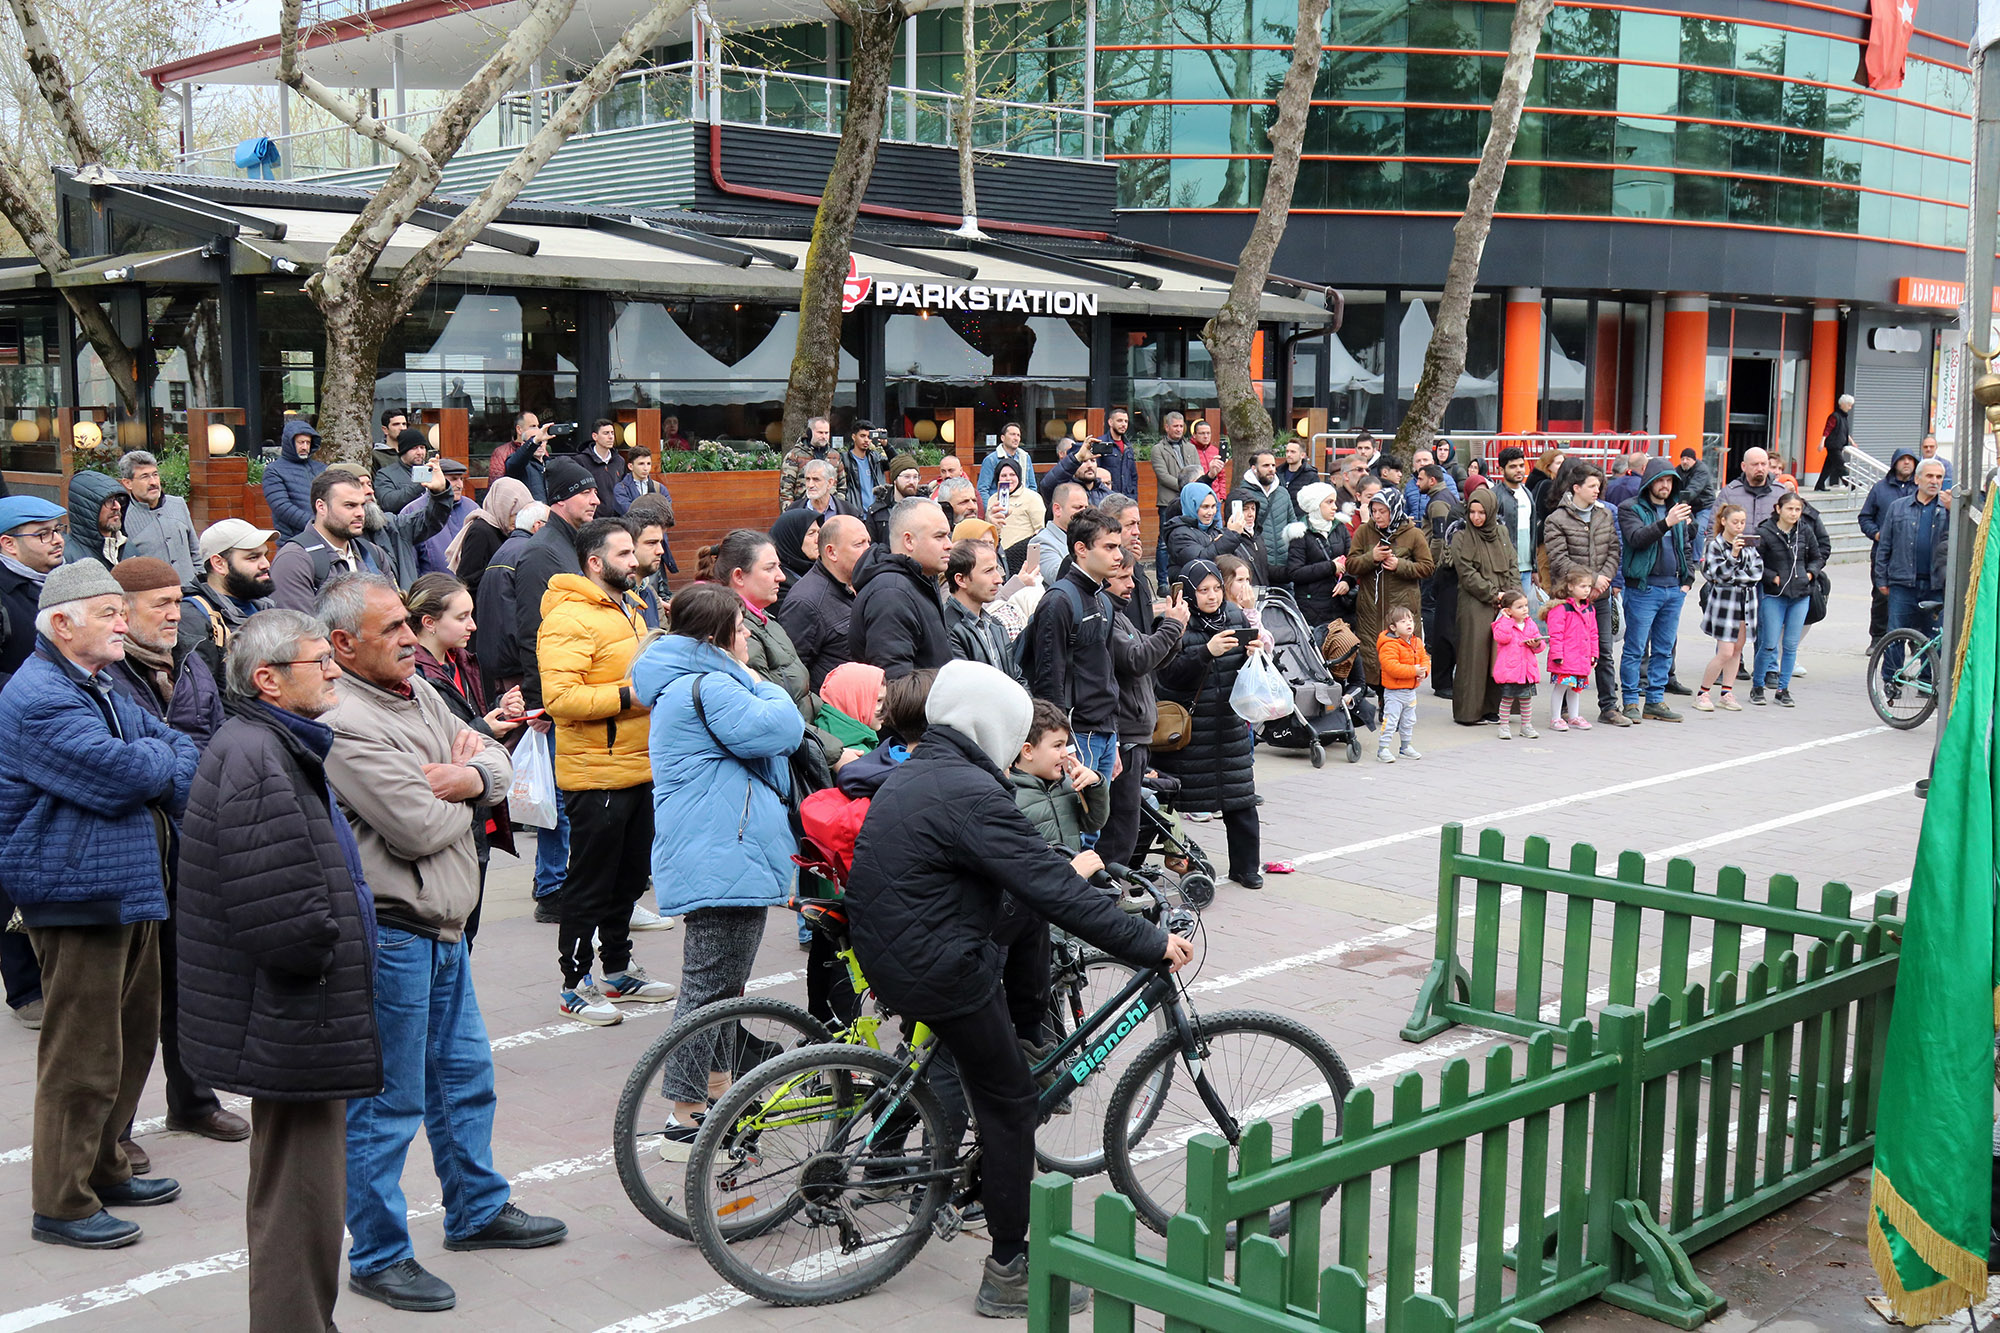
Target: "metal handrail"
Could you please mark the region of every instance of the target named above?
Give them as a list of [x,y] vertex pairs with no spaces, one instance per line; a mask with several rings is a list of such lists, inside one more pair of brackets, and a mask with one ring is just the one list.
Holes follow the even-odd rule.
[[[703,62],[685,61],[626,72],[592,109],[586,133],[680,121],[740,124],[838,134],[844,119],[843,100],[849,81],[790,71]],[[1100,161],[1108,138],[1108,114],[1080,107],[975,97],[974,140],[980,150]],[[269,136],[280,152],[280,176],[314,175],[381,165],[376,145],[358,139],[343,125]],[[884,141],[957,147],[960,93],[891,86]],[[505,94],[467,139],[468,150],[511,147],[527,138],[519,131],[537,129],[581,80]],[[194,150],[176,156],[179,170],[233,175],[235,144]],[[410,133],[421,133],[439,113],[435,107],[381,118],[382,122]],[[774,84],[780,92],[774,111]]]

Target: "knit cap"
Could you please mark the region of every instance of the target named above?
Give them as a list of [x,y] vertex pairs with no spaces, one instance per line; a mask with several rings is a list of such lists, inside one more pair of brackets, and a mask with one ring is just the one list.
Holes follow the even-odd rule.
[[59,567],[50,573],[44,582],[37,605],[38,612],[69,603],[107,595],[123,597],[126,591],[98,559],[86,558]]

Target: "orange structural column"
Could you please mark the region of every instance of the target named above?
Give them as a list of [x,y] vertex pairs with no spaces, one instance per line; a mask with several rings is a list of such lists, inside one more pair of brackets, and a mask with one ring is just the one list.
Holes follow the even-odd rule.
[[1500,413],[1500,431],[1507,434],[1527,434],[1538,428],[1543,344],[1542,304],[1541,290],[1533,288],[1512,288],[1506,294]]
[[1837,310],[1833,306],[1815,307],[1813,315],[1807,402],[1807,419],[1804,424],[1804,458],[1802,469],[1805,473],[1819,473],[1824,467],[1823,433],[1826,421],[1834,410],[1838,395],[1837,374],[1839,326]]
[[1676,458],[1681,448],[1692,448],[1701,454],[1706,401],[1705,386],[1708,344],[1708,301],[1705,295],[1680,295],[1668,297],[1663,343],[1660,420],[1659,433],[1673,437],[1667,447],[1668,456]]

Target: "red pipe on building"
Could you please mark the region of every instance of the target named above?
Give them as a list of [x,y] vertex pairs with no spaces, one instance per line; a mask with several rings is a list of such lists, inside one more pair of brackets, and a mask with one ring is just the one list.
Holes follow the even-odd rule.
[[[720,124],[711,122],[709,129],[710,174],[716,188],[729,195],[817,208],[822,201],[821,196],[735,184],[726,179],[723,172]],[[1107,241],[1112,238],[1105,232],[1033,225],[982,218],[979,223],[983,229],[1086,240]],[[936,225],[954,226],[964,221],[961,216],[862,203],[859,210],[865,215]]]

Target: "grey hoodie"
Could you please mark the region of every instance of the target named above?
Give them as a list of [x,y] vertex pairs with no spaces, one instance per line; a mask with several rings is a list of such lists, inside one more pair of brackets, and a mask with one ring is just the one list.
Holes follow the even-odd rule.
[[926,720],[932,725],[948,725],[972,740],[1001,773],[1006,773],[1018,757],[1032,724],[1032,702],[1024,689],[1000,669],[970,660],[954,660],[941,667],[926,701]]

